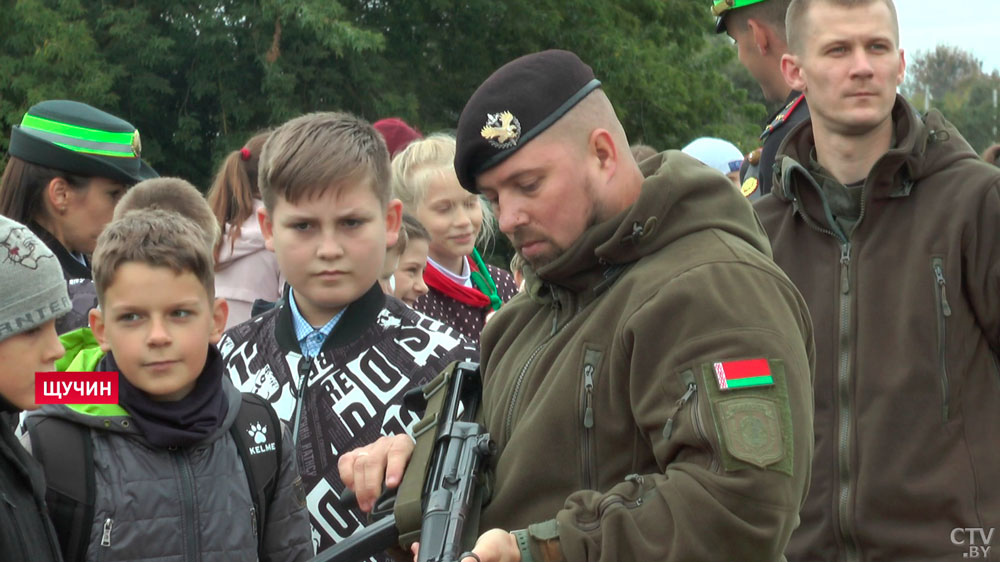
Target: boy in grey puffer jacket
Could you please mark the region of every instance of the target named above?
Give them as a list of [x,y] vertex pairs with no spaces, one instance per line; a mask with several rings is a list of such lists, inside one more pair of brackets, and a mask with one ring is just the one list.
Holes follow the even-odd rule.
[[[276,483],[257,512],[244,458],[231,428],[247,402],[223,374],[221,357],[215,346],[226,322],[226,301],[214,298],[212,253],[195,223],[174,212],[138,209],[111,223],[101,236],[93,258],[95,283],[101,307],[90,312],[94,346],[81,345],[76,351],[68,371],[119,371],[119,405],[50,405],[25,420],[34,445],[43,425],[64,422],[87,429],[93,455],[93,518],[87,529],[86,560],[307,560],[313,555],[303,490],[285,428],[267,433],[268,414],[252,427],[250,455],[278,455]],[[73,540],[72,529],[62,528],[55,519],[63,548]],[[62,458],[41,456],[42,464],[65,462]]]

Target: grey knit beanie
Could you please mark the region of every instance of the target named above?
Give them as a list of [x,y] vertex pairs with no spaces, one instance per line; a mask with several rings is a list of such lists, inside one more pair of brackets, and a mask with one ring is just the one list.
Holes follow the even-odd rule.
[[0,216],[0,341],[29,330],[61,316],[72,309],[61,267],[56,257],[46,245],[25,226],[6,217]]

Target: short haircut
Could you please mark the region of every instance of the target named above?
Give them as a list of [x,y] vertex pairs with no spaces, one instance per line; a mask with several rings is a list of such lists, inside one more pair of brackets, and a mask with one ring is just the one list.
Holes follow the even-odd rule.
[[852,8],[866,6],[877,3],[882,3],[889,8],[893,28],[892,32],[898,48],[899,44],[899,28],[897,12],[892,0],[792,0],[787,12],[785,22],[788,47],[790,52],[797,54],[801,53],[804,39],[803,30],[807,14],[812,6],[819,3],[845,8]]
[[112,283],[119,268],[126,263],[139,263],[154,267],[166,267],[178,274],[189,272],[195,275],[204,287],[210,300],[214,299],[215,292],[212,247],[206,243],[201,229],[191,220],[176,212],[159,209],[140,209],[130,211],[112,221],[99,236],[95,252],[92,257],[92,274],[99,301],[103,304],[105,293]]
[[366,121],[349,113],[323,112],[307,114],[289,121],[274,130],[263,146],[258,169],[258,184],[264,204],[268,211],[272,212],[279,197],[292,203],[317,196],[329,189],[369,181],[383,207],[387,207],[390,197],[390,167],[388,150],[382,136]]
[[402,218],[402,230],[406,233],[408,240],[421,240],[430,241],[430,234],[418,219],[414,216],[408,213],[403,213]]
[[[400,199],[406,212],[414,213],[422,201],[431,182],[435,179],[449,175],[455,176],[454,165],[456,150],[456,141],[453,136],[441,133],[436,133],[426,138],[412,142],[392,160],[392,196]],[[489,206],[480,201],[483,215],[483,221],[478,241],[488,244],[493,239],[496,229],[493,214]]]
[[131,211],[144,209],[172,211],[194,222],[207,244],[214,248],[220,236],[220,227],[204,196],[191,184],[183,179],[171,177],[162,177],[142,181],[131,188],[122,198],[115,208],[114,219],[120,218]]
[[761,21],[771,26],[776,33],[785,39],[786,33],[786,13],[792,0],[765,0],[765,1],[728,11],[725,15],[725,25],[729,29],[745,27],[748,20],[753,19]]

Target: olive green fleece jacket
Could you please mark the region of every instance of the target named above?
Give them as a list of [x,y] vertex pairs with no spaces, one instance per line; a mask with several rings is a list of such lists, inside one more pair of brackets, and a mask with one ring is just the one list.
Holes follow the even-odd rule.
[[[970,551],[968,528],[982,528],[985,534],[1000,526],[1000,380],[996,354],[1000,342],[1000,170],[980,160],[959,133],[936,109],[923,118],[900,96],[892,112],[896,144],[875,162],[863,185],[861,215],[849,239],[828,213],[823,192],[800,162],[807,162],[815,142],[808,122],[791,131],[782,149],[781,167],[772,195],[754,204],[771,239],[775,259],[804,295],[816,327],[816,446],[811,489],[786,555],[796,561],[884,560],[957,561]],[[989,559],[1000,560],[994,546]]]
[[[484,386],[483,420],[498,445],[491,501],[484,509],[480,527],[516,530],[534,524],[529,545],[537,560],[602,561],[773,561],[781,559],[808,485],[812,454],[812,340],[810,319],[799,293],[771,259],[767,240],[749,204],[723,175],[674,150],[643,162],[644,181],[639,199],[624,212],[587,230],[560,258],[536,271],[527,270],[528,293],[515,297],[486,324],[482,339]],[[770,385],[721,391],[714,364],[761,358],[774,383]],[[556,520],[558,541],[540,541],[553,526]]]

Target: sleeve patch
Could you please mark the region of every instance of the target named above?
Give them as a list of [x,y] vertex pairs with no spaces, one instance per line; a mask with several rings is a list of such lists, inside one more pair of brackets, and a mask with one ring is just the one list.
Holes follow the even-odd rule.
[[703,384],[707,393],[721,449],[722,468],[729,471],[751,468],[774,470],[791,476],[793,456],[793,431],[787,385],[783,362],[779,360],[752,359],[737,361],[702,364]]
[[773,385],[774,381],[768,361],[762,358],[735,361],[719,362],[713,363],[713,368],[717,381],[719,389],[723,391],[740,388],[748,388]]

